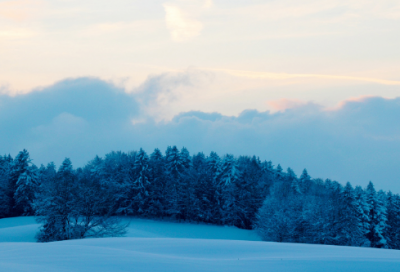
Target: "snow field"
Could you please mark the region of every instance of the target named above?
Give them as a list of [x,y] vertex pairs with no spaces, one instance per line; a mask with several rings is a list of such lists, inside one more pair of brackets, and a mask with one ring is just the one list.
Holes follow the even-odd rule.
[[19,271],[39,272],[94,271],[98,272],[109,271],[117,272],[124,271],[172,271],[176,272],[219,271],[264,271],[281,272],[285,271],[302,272],[327,272],[358,271],[367,272],[400,271],[400,251],[379,249],[299,244],[260,242],[254,232],[229,227],[225,227],[136,219],[132,219],[127,237],[77,240],[48,243],[31,243],[37,230],[38,226],[32,217],[0,219],[0,271],[10,272]]
[[272,243],[249,241],[161,238],[105,238],[68,241],[41,244],[37,243],[0,243],[0,271],[28,271],[33,272],[68,271],[116,271],[172,271],[176,272],[185,271],[275,271],[279,272],[284,271],[314,272],[319,271],[333,272],[338,271],[400,271],[400,252],[392,250],[311,245]]
[[[244,240],[253,241],[261,241],[260,237],[255,232],[234,227],[227,227],[201,224],[181,223],[133,218],[126,217],[128,218],[124,218],[124,223],[129,222],[126,237],[145,238],[183,238],[206,239]],[[36,222],[34,217],[18,217],[16,218],[10,218],[0,219],[0,242],[36,242],[35,236],[40,226]]]

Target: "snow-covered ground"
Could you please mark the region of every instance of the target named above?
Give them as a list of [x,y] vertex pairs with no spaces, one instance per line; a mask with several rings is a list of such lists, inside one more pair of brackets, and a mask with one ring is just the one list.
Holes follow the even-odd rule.
[[306,272],[323,271],[329,272],[338,271],[400,271],[400,251],[360,248],[260,242],[253,232],[234,228],[192,224],[183,224],[136,219],[132,220],[128,235],[130,237],[118,238],[90,239],[49,243],[44,244],[30,243],[38,226],[32,218],[0,219],[0,256],[0,271],[28,271],[32,272],[63,271],[174,271],[292,271]]
[[[260,237],[255,232],[247,230],[240,229],[233,227],[228,227],[209,225],[200,224],[180,223],[132,218],[124,218],[124,223],[130,222],[129,223],[128,231],[125,237],[146,238],[183,238],[206,239],[242,240],[255,241],[261,241]],[[19,217],[15,218],[10,218],[0,219],[0,242],[35,242],[35,235],[37,232],[40,225],[37,224],[34,217]]]

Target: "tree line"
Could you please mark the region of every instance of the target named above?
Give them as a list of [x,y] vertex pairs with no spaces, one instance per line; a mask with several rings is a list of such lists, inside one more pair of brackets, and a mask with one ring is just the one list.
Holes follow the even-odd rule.
[[42,242],[92,237],[123,235],[125,228],[116,215],[138,216],[152,218],[171,218],[178,221],[198,222],[221,225],[230,225],[245,229],[255,229],[265,241],[313,243],[400,249],[400,197],[390,192],[376,192],[372,183],[366,188],[353,188],[349,182],[344,186],[335,181],[311,178],[305,169],[299,178],[289,167],[285,173],[280,165],[275,166],[269,161],[261,161],[256,157],[226,155],[222,157],[212,151],[208,156],[200,153],[191,156],[186,148],[179,149],[175,146],[167,148],[164,155],[158,148],[149,156],[143,149],[133,152],[110,152],[102,158],[97,156],[83,167],[74,169],[70,160],[66,158],[59,168],[52,163],[38,167],[31,162],[28,151],[23,150],[14,159],[9,155],[0,157],[0,217],[35,215],[42,224],[37,240]]

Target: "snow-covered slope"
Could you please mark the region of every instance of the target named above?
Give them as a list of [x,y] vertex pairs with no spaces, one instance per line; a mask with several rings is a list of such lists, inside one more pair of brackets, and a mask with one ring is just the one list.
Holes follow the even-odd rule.
[[33,272],[76,271],[111,271],[115,272],[124,271],[178,271],[289,271],[306,272],[323,271],[327,272],[340,271],[388,271],[400,271],[400,251],[358,248],[311,245],[286,244],[245,241],[193,239],[157,238],[105,238],[103,239],[89,239],[42,244],[34,243],[0,243],[0,271],[28,271]]
[[[147,220],[133,220],[130,229],[129,236],[135,237],[91,239],[58,242],[42,244],[36,243],[22,242],[22,238],[32,239],[26,235],[29,229],[37,229],[33,218],[17,218],[13,219],[0,220],[0,241],[6,240],[6,234],[21,242],[5,242],[0,243],[0,271],[27,271],[31,272],[62,271],[111,271],[115,272],[124,271],[173,271],[177,272],[186,271],[286,271],[305,272],[324,271],[328,272],[339,271],[360,271],[365,272],[400,271],[400,251],[391,250],[313,245],[271,243],[256,241],[243,241],[244,237],[257,239],[254,233],[232,228],[202,225],[170,223]],[[227,240],[206,239],[213,238],[220,235]],[[19,236],[15,233],[22,230],[25,234]],[[169,236],[181,238],[159,238]],[[192,239],[182,238],[190,235]],[[139,238],[144,236],[154,238]]]
[[18,217],[14,218],[10,218],[0,219],[0,242],[35,242],[35,235],[37,232],[40,225],[36,223],[34,217]]
[[[124,218],[124,221],[129,223],[128,231],[125,237],[146,238],[183,238],[206,239],[244,240],[253,241],[261,241],[260,237],[253,231],[239,229],[234,227],[227,227],[199,224],[179,223],[132,218]],[[37,224],[34,217],[20,217],[16,218],[12,218],[0,219],[0,242],[35,242],[35,235],[37,232],[40,225]]]

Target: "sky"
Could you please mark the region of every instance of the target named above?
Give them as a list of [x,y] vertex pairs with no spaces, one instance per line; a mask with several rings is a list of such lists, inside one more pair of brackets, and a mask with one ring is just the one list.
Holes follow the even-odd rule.
[[400,50],[400,2],[396,0],[262,0],[174,0],[168,1],[106,0],[0,0],[0,153],[15,154],[26,147],[36,163],[61,162],[64,157],[70,157],[76,166],[81,166],[97,154],[102,155],[112,150],[133,150],[143,147],[150,153],[156,146],[164,150],[169,145],[185,146],[192,152],[216,150],[219,154],[254,155],[294,169],[298,175],[306,167],[313,177],[329,178],[364,186],[371,180],[380,188],[400,192],[400,121]]

